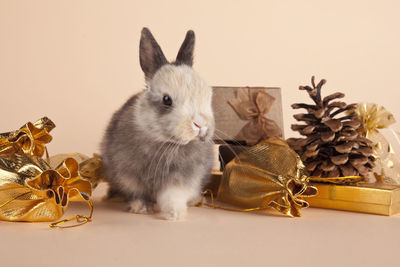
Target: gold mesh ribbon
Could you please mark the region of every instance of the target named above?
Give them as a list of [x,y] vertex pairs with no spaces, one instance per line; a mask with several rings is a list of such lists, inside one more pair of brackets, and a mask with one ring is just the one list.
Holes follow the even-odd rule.
[[[78,216],[51,224],[50,226],[64,228],[76,226],[91,221],[93,206],[90,198],[92,190],[91,183],[80,176],[80,166],[74,158],[63,158],[58,165],[53,168],[42,157],[46,151],[46,146],[52,139],[49,133],[55,126],[52,121],[45,117],[34,123],[29,122],[16,131],[0,134],[0,220],[11,221],[27,221],[31,222],[46,221],[54,221],[60,219],[64,213],[70,201],[85,201],[90,207],[90,216]],[[74,225],[64,226],[63,224],[74,219],[78,222]]]
[[273,208],[284,214],[294,217],[300,216],[300,209],[308,207],[308,203],[303,199],[306,197],[311,197],[317,194],[317,189],[309,184],[307,176],[304,175],[304,167],[298,155],[289,147],[285,141],[277,137],[272,137],[259,143],[240,154],[226,166],[220,184],[217,197],[219,201],[243,207],[243,211]]
[[275,136],[282,136],[282,131],[275,121],[267,118],[266,115],[271,109],[275,101],[275,98],[267,93],[263,89],[249,88],[239,88],[235,99],[231,99],[229,103],[240,118],[240,119],[249,121],[241,130],[235,138],[238,140],[245,140],[248,145],[253,145],[259,142],[260,140]]
[[[376,159],[373,173],[373,177],[379,182],[383,182],[391,184],[400,184],[400,161],[396,156],[392,146],[385,137],[379,130],[387,128],[390,129],[390,126],[396,122],[394,116],[383,107],[372,103],[359,103],[355,111],[358,116],[359,121],[362,123],[361,134],[373,142],[374,155]],[[398,135],[393,131],[392,132],[398,141]]]

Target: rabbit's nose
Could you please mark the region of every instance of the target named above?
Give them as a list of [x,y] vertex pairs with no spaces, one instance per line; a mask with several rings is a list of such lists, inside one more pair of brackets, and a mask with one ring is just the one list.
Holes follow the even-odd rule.
[[207,127],[205,127],[201,125],[197,122],[193,121],[192,124],[192,129],[193,129],[196,136],[203,136],[205,131]]
[[203,127],[197,123],[194,121],[193,120],[193,124],[194,126],[199,128],[200,129]]
[[206,126],[206,121],[204,117],[200,115],[196,114],[196,116],[195,114],[192,121],[194,126],[201,129],[202,128]]
[[195,115],[192,121],[192,127],[194,131],[196,136],[203,137],[205,136],[208,128],[207,126],[207,122],[203,116],[199,115]]

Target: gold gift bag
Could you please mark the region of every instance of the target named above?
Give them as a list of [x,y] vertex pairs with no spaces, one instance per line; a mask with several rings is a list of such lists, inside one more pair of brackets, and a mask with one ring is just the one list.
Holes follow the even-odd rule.
[[[0,155],[0,220],[13,221],[52,221],[60,219],[68,205],[69,201],[85,201],[91,206],[90,198],[91,194],[91,186],[90,182],[82,179],[79,175],[78,170],[79,166],[76,160],[69,158],[65,159],[57,168],[53,169],[42,159],[38,157],[29,157],[24,154],[11,154],[9,155]],[[85,220],[83,215],[79,220]]]
[[80,166],[74,158],[63,158],[58,165],[53,168],[42,158],[46,151],[47,156],[46,144],[53,140],[49,133],[56,125],[49,119],[45,117],[34,123],[28,122],[18,130],[0,134],[0,220],[11,221],[27,221],[31,222],[44,221],[53,221],[61,218],[70,201],[86,201],[91,209],[89,217],[78,215],[72,218],[51,224],[50,226],[58,226],[65,222],[76,219],[78,224],[70,226],[63,226],[63,228],[81,225],[91,220],[93,208],[90,198],[92,190],[91,183],[81,177],[80,172],[81,167],[85,167],[85,174],[89,177],[93,172],[92,170],[94,159],[85,160],[86,165]]
[[240,154],[225,167],[218,192],[218,201],[240,206],[244,208],[253,210],[260,209],[273,208],[283,213],[293,217],[300,217],[300,208],[308,207],[308,203],[302,198],[317,195],[317,189],[308,183],[308,179],[303,172],[304,167],[298,155],[289,147],[285,141],[277,137],[273,137],[259,143]]

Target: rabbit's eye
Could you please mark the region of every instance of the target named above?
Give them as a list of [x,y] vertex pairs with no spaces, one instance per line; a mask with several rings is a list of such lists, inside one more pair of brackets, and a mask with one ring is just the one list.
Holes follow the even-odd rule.
[[172,104],[172,100],[170,96],[166,94],[166,95],[163,96],[163,104],[167,106],[171,106]]

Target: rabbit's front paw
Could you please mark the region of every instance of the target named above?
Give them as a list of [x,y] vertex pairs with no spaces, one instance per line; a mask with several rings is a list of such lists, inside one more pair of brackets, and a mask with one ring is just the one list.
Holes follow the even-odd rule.
[[160,192],[158,196],[157,203],[160,209],[162,218],[175,221],[185,219],[187,212],[187,206],[188,200],[192,198],[193,194],[193,190],[187,187],[175,186],[167,186],[164,190]]
[[152,206],[140,199],[136,199],[132,201],[130,201],[128,206],[127,209],[128,212],[140,214],[145,214],[152,213],[153,211]]
[[187,208],[185,207],[175,208],[177,207],[173,207],[162,210],[161,211],[161,217],[167,220],[175,221],[182,220],[186,217],[187,213]]

